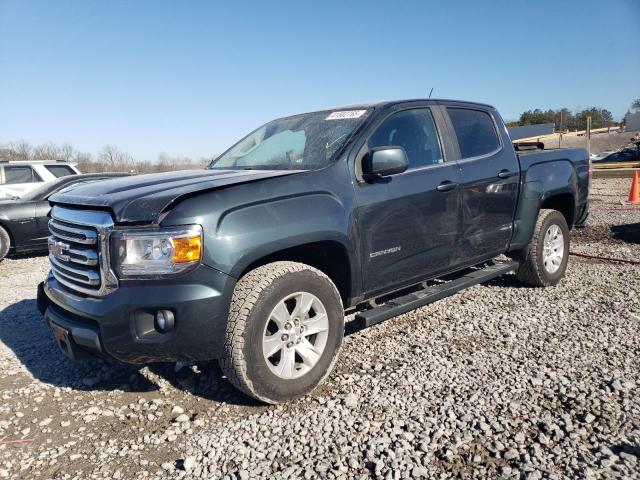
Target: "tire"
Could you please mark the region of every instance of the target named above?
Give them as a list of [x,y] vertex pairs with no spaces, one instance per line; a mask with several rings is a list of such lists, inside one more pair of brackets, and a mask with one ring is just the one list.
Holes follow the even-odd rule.
[[[564,217],[559,211],[550,209],[540,209],[530,244],[524,249],[513,254],[513,258],[520,262],[516,275],[521,282],[530,286],[541,287],[555,286],[559,282],[566,272],[569,254],[569,229]],[[545,239],[548,232],[553,233],[554,231],[562,233],[562,239],[557,236],[553,248],[546,251],[552,251],[552,255],[548,257],[545,251]],[[559,253],[559,246],[562,246],[562,254]]]
[[0,226],[0,262],[4,259],[8,253],[10,248],[10,238],[7,232],[4,228]]
[[[250,271],[240,279],[234,290],[227,324],[223,355],[219,362],[222,371],[234,386],[248,395],[263,402],[273,404],[286,402],[308,394],[330,374],[338,357],[344,333],[344,312],[340,296],[333,282],[322,272],[305,264],[290,262],[274,262]],[[298,308],[303,312],[309,304],[308,314],[299,315]],[[265,352],[276,351],[270,356]]]

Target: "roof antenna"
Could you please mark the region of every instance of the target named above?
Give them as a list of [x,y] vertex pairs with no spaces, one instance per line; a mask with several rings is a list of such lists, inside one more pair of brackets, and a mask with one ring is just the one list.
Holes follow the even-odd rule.
[[428,98],[430,99],[433,91],[433,87],[432,87],[429,94]]

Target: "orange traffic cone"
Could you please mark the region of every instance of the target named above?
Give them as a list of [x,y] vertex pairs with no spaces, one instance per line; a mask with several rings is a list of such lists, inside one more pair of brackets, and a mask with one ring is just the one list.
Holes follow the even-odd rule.
[[638,172],[637,169],[634,173],[631,189],[629,195],[628,202],[636,204],[640,203],[640,189]]

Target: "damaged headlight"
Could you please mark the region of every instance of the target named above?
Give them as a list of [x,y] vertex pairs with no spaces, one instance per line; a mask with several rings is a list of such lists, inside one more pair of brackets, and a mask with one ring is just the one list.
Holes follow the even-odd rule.
[[179,273],[197,265],[201,261],[202,251],[202,229],[200,225],[192,225],[179,227],[156,230],[145,229],[141,230],[126,230],[114,231],[111,236],[112,246],[112,259],[113,267],[120,278],[132,277],[157,276]]

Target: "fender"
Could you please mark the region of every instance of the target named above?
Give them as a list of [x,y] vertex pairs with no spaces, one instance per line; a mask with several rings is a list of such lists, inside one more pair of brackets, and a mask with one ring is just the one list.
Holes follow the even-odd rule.
[[248,267],[263,258],[280,251],[313,243],[328,241],[340,244],[347,252],[352,282],[359,284],[357,257],[355,253],[352,217],[349,213],[353,211],[353,191],[349,182],[335,177],[347,174],[346,164],[336,164],[319,172],[309,172],[243,185],[237,185],[232,188],[216,190],[185,199],[176,205],[162,221],[162,226],[195,223],[202,225],[205,237],[204,242],[203,263],[235,278],[239,278]]
[[571,160],[555,160],[531,165],[523,175],[520,198],[518,204],[514,221],[514,230],[509,249],[516,250],[525,247],[531,240],[539,211],[546,200],[558,195],[567,194],[571,195],[574,212],[578,209],[578,199],[576,193],[578,189],[578,176]]

